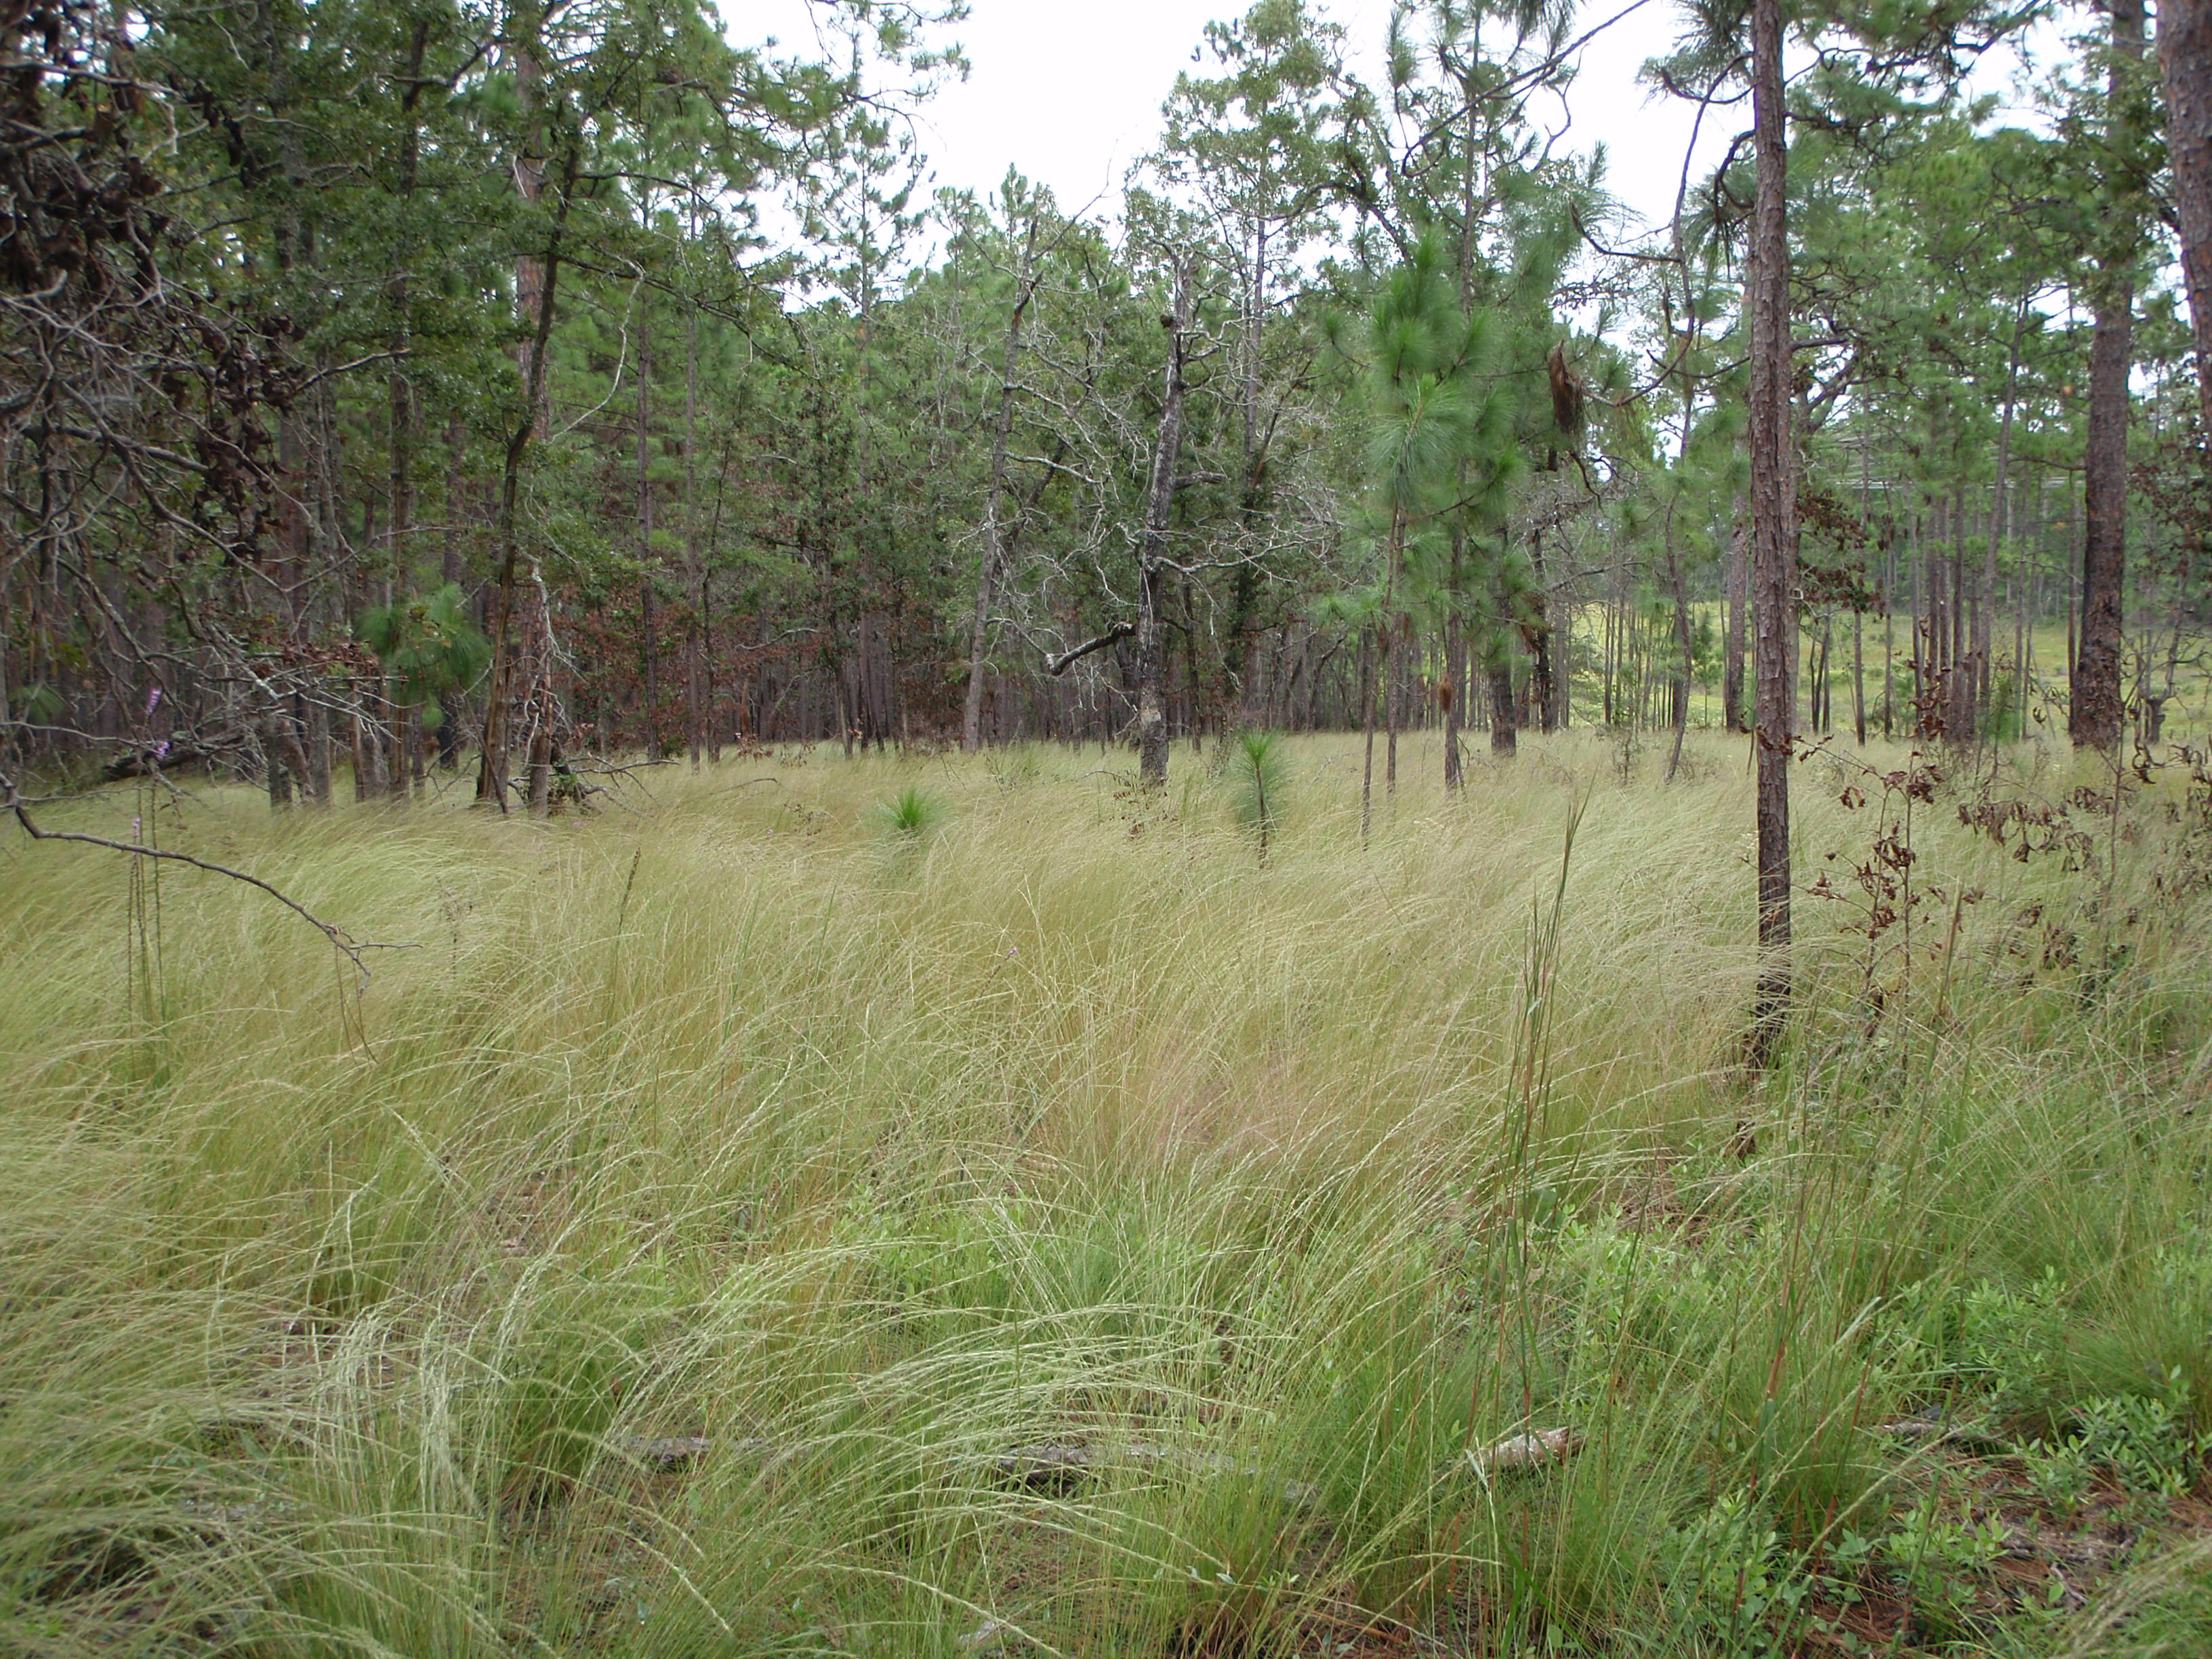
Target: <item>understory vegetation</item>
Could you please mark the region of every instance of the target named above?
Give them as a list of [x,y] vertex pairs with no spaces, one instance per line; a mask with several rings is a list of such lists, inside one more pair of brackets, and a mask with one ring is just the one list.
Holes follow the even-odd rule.
[[1140,789],[1125,753],[1018,745],[976,757],[832,758],[822,749],[626,774],[591,813],[493,817],[443,800],[276,816],[246,786],[108,794],[46,809],[47,826],[144,840],[251,872],[374,943],[368,983],[297,915],[235,881],[97,849],[10,842],[0,852],[0,1649],[40,1654],[588,1655],[2201,1653],[2212,1620],[2212,1247],[2204,1193],[2212,1065],[2212,829],[2205,782],[2021,748],[1947,776],[1901,749],[1798,765],[1799,1015],[1766,1074],[1740,1064],[1752,975],[1749,779],[1741,746],[1693,736],[1680,766],[1581,732],[1534,741],[1449,797],[1425,782],[1378,800],[1363,851],[1358,740],[1315,737],[1179,750],[1170,790]]

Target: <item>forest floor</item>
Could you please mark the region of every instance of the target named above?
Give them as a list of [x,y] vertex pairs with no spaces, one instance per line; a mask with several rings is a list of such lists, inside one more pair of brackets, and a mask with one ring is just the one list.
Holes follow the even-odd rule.
[[50,825],[147,840],[255,873],[364,941],[369,981],[270,897],[216,875],[16,837],[0,862],[0,1650],[47,1655],[2203,1655],[2212,1648],[2212,781],[2177,767],[2136,779],[2031,746],[1922,775],[1901,749],[1796,767],[1799,1011],[1778,1069],[1754,1081],[1739,1063],[1753,966],[1750,789],[1742,744],[1700,736],[1670,785],[1664,745],[1574,732],[1473,763],[1464,798],[1445,799],[1434,737],[1410,738],[1362,846],[1356,740],[1287,744],[1264,849],[1220,750],[1177,748],[1164,795],[1140,795],[1123,751],[1037,748],[893,760],[788,750],[608,775],[590,813],[501,819],[438,799],[276,817],[245,789],[122,790],[47,811]]

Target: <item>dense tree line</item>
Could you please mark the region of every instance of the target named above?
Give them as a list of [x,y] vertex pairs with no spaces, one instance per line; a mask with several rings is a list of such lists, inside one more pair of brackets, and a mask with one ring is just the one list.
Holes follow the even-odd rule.
[[[1364,729],[1371,788],[1395,786],[1401,732],[1440,727],[1449,785],[1470,724],[1509,752],[1520,729],[1589,722],[1680,738],[1692,720],[1796,734],[1838,728],[1974,741],[2057,719],[2096,746],[2153,739],[2201,643],[2203,325],[2207,148],[2202,7],[2168,5],[2151,52],[2140,5],[2057,14],[1956,3],[1901,21],[1879,9],[1697,6],[1650,80],[1741,137],[1656,230],[1624,222],[1598,161],[1556,154],[1534,106],[1571,90],[1575,21],[1565,5],[1419,0],[1398,7],[1376,84],[1352,73],[1342,30],[1305,0],[1267,0],[1211,27],[1116,218],[1074,214],[1016,173],[988,198],[925,191],[910,110],[958,65],[956,9],[863,0],[823,5],[812,56],[732,49],[708,9],[670,0],[103,7],[47,0],[9,13],[0,292],[0,747],[16,766],[211,767],[264,783],[273,801],[405,794],[468,763],[486,803],[550,808],[596,757],[794,741],[1134,740],[1157,777],[1171,738],[1253,726]],[[2046,118],[2034,131],[1996,124],[1966,89],[1971,64],[2045,15],[2079,37],[2034,70]],[[2063,663],[2034,642],[2063,617]],[[1784,78],[1785,41],[1819,48]]]
[[[483,799],[546,802],[580,754],[713,752],[733,742],[1200,734],[1242,725],[1378,729],[1387,784],[1406,726],[1651,726],[1751,719],[1744,661],[1756,537],[1756,156],[1748,135],[1653,235],[1620,226],[1599,165],[1553,155],[1530,104],[1571,88],[1571,10],[1434,0],[1397,9],[1382,85],[1353,76],[1339,27],[1291,0],[1213,26],[1116,222],[1069,216],[1036,185],[926,200],[907,107],[949,72],[951,18],[904,3],[830,6],[821,61],[730,50],[707,10],[678,4],[283,4],[23,9],[9,34],[4,711],[11,753],[128,767],[199,760],[265,780],[273,799],[404,791],[474,750]],[[2179,205],[2141,15],[2121,6],[2044,73],[2045,133],[1990,124],[1959,72],[2025,17],[1960,9],[1901,35],[1872,17],[1776,15],[1824,55],[1788,85],[1783,286],[1794,599],[1787,701],[1801,726],[1834,728],[1842,634],[1851,726],[1980,734],[2015,729],[2074,665],[2075,718],[2110,744],[2127,709],[2153,737],[2196,639],[2190,333],[2161,278]],[[1717,123],[1740,118],[1754,17],[1696,12],[1682,52],[1651,73]],[[2037,665],[2032,629],[2064,613],[2069,659]]]

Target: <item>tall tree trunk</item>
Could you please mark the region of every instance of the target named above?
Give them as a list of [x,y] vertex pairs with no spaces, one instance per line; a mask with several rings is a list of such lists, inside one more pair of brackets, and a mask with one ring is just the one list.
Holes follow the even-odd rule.
[[[2085,523],[2080,637],[2071,699],[2070,733],[2076,746],[2112,750],[2121,740],[2124,711],[2121,672],[2129,414],[2134,268],[2140,253],[2139,238],[2125,225],[2106,227],[2116,241],[2101,251],[2097,262],[2084,465]],[[2110,0],[2112,41],[2115,59],[2108,80],[2108,137],[2124,149],[2127,118],[2124,107],[2127,60],[2140,59],[2144,47],[2142,0]]]
[[1191,309],[1192,268],[1187,258],[1177,265],[1173,309],[1162,321],[1168,337],[1160,421],[1152,465],[1145,518],[1139,546],[1139,611],[1136,638],[1137,736],[1140,781],[1148,787],[1164,787],[1168,775],[1169,736],[1164,703],[1165,651],[1162,633],[1162,606],[1168,538],[1176,496],[1186,368],[1187,329]]
[[[507,811],[512,711],[517,653],[514,637],[520,537],[519,520],[520,475],[531,443],[548,428],[546,363],[558,281],[561,242],[574,183],[577,156],[570,147],[568,173],[544,252],[519,255],[515,264],[518,313],[532,328],[516,351],[526,407],[505,447],[498,512],[499,572],[494,612],[493,644],[476,799]],[[520,19],[519,39],[512,48],[516,94],[524,112],[524,141],[514,163],[517,191],[532,210],[543,200],[545,179],[545,140],[537,33],[543,15],[534,11]]]
[[704,652],[708,619],[707,583],[699,536],[696,479],[697,379],[697,307],[689,307],[686,317],[685,423],[683,439],[684,564],[689,580],[690,606],[684,653],[686,739],[690,769],[700,770],[706,744],[707,694],[704,681]]
[[653,501],[649,476],[649,392],[651,364],[649,315],[641,314],[637,361],[638,384],[635,428],[635,507],[638,531],[638,556],[640,564],[641,659],[648,758],[658,760],[662,753],[659,686],[658,594],[653,545]]
[[[416,19],[410,38],[400,100],[403,125],[397,179],[398,233],[394,246],[394,272],[387,289],[392,320],[389,344],[392,357],[387,381],[388,409],[390,574],[384,600],[388,606],[404,598],[409,587],[408,560],[416,512],[412,475],[416,407],[405,366],[411,337],[410,272],[414,253],[412,199],[417,184],[420,143],[416,111],[423,85],[423,70],[431,21],[426,16]],[[404,799],[409,793],[410,711],[399,704],[397,680],[385,676],[384,697],[392,715],[391,793]]]
[[2158,13],[2157,51],[2161,71],[2167,120],[2166,145],[2172,170],[2183,265],[2191,319],[2199,395],[2200,442],[2212,446],[2212,0],[2160,0]]
[[1750,1055],[1761,1068],[1771,1060],[1788,1018],[1792,992],[1789,769],[1793,745],[1797,534],[1791,428],[1791,356],[1786,205],[1786,165],[1780,0],[1753,0],[1752,28],[1756,193],[1749,246],[1751,322],[1749,417],[1753,595],[1756,641],[1756,813],[1759,961]]
[[1003,520],[1003,505],[1023,321],[1036,289],[1035,245],[1038,227],[1037,214],[1032,210],[1025,236],[1004,348],[1000,400],[987,488],[983,536],[970,640],[969,670],[963,710],[962,746],[964,753],[975,753],[981,746],[981,727],[990,609],[1003,556],[1006,529]]

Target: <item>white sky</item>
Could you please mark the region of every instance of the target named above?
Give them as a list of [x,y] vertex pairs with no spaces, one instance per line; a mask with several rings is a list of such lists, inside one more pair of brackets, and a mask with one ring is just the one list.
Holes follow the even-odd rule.
[[[1011,163],[1053,190],[1065,211],[1116,210],[1124,173],[1157,139],[1160,108],[1179,70],[1192,67],[1207,20],[1242,14],[1246,0],[971,0],[971,15],[954,31],[973,66],[967,81],[950,85],[922,111],[921,138],[939,183],[988,195]],[[1652,224],[1670,216],[1693,118],[1687,106],[1638,85],[1637,72],[1646,59],[1669,51],[1680,22],[1674,0],[1650,0],[1585,46],[1566,109],[1540,105],[1534,113],[1562,136],[1560,148],[1583,154],[1604,143],[1612,193]],[[811,52],[814,37],[805,0],[724,0],[731,37],[745,45],[772,36],[793,52]],[[1355,68],[1374,85],[1390,0],[1311,0],[1311,9],[1346,26]],[[1729,106],[1709,115],[1698,144],[1700,166],[1716,161],[1748,111]],[[1631,0],[1583,0],[1579,33],[1620,11]],[[1999,90],[2007,72],[1992,68],[1977,79]]]

